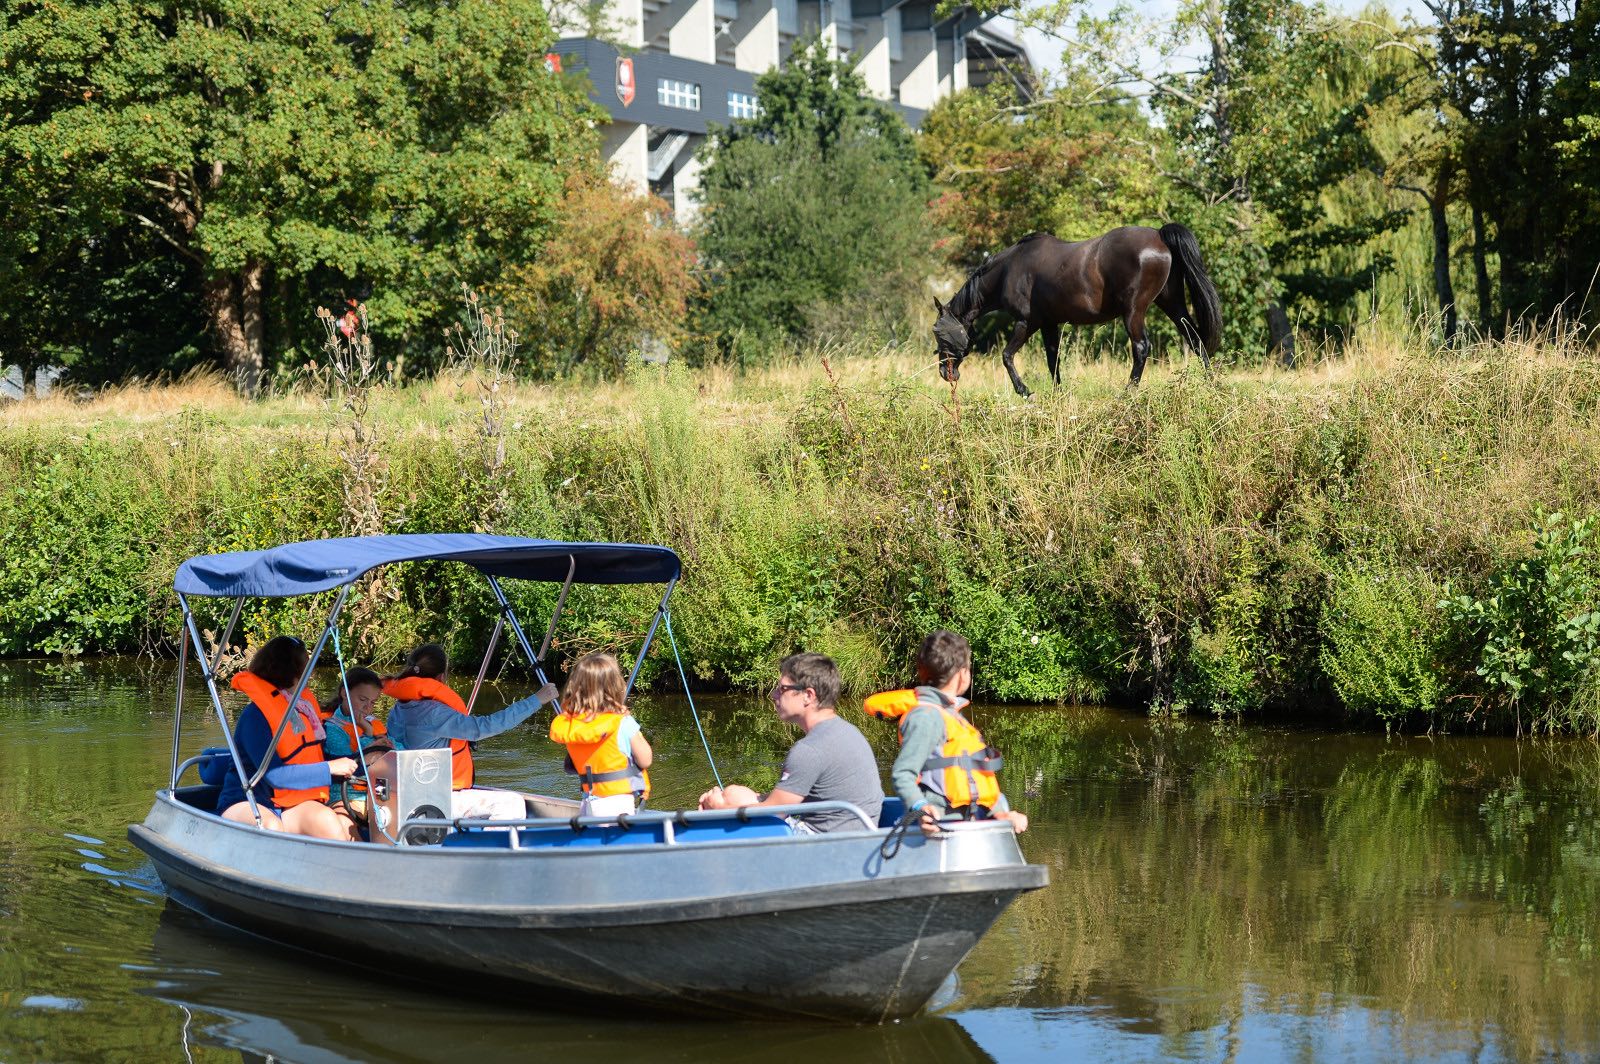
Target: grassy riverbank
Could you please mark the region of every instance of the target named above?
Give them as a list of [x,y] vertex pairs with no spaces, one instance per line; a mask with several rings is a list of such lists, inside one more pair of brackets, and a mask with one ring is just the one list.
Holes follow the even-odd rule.
[[[53,400],[7,410],[0,445],[0,654],[109,652],[169,647],[175,627],[171,572],[184,556],[353,531],[488,530],[553,537],[657,541],[679,549],[687,566],[674,613],[685,658],[703,683],[760,684],[777,656],[802,644],[836,654],[857,691],[902,678],[915,640],[940,623],[973,637],[984,696],[1003,700],[1112,699],[1181,710],[1333,719],[1347,715],[1406,727],[1595,730],[1597,685],[1583,630],[1600,581],[1576,520],[1600,510],[1600,363],[1579,344],[1542,340],[1436,353],[1419,341],[1376,334],[1303,371],[1198,372],[1198,365],[1155,364],[1138,393],[1124,394],[1125,361],[1071,363],[1065,388],[1024,403],[1011,396],[996,359],[971,361],[956,403],[932,372],[931,357],[833,351],[828,372],[817,361],[747,374],[644,370],[623,383],[490,387],[472,374],[371,392],[364,413],[302,389],[246,405],[215,380],[117,391],[87,403]],[[463,652],[487,630],[488,602],[462,574],[419,565],[367,590],[355,613],[362,654],[384,660],[419,637],[447,637]],[[560,649],[622,645],[642,632],[652,595],[578,594]],[[307,607],[275,604],[248,615],[253,634],[308,621]],[[1568,516],[1536,542],[1532,526],[1539,508]],[[1023,370],[1042,388],[1042,366],[1030,351]],[[535,610],[549,590],[525,591]]]

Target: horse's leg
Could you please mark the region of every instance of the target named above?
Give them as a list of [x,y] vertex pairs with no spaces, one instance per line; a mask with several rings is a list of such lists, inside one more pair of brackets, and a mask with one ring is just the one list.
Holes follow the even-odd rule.
[[1040,331],[1046,351],[1048,369],[1056,387],[1060,388],[1059,347],[1061,336],[1061,328],[1059,324],[1051,324],[1043,327]]
[[1130,339],[1132,356],[1132,370],[1129,386],[1133,387],[1139,384],[1142,373],[1150,348],[1145,326],[1145,307],[1137,307],[1125,316],[1124,323]]
[[1181,289],[1176,286],[1176,277],[1167,284],[1156,300],[1157,304],[1176,325],[1182,344],[1200,355],[1205,369],[1209,372],[1209,356],[1199,335],[1197,322],[1189,312]]
[[1022,380],[1014,364],[1014,354],[1023,346],[1035,329],[1025,321],[1019,321],[1013,329],[1012,334],[1002,353],[1002,360],[1018,395],[1028,397],[1031,393]]

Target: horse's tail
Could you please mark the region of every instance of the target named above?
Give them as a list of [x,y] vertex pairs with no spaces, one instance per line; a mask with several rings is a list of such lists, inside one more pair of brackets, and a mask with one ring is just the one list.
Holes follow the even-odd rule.
[[1159,229],[1159,235],[1180,266],[1194,308],[1193,313],[1205,351],[1208,355],[1216,352],[1220,345],[1222,327],[1219,296],[1204,267],[1197,239],[1191,230],[1178,223],[1170,223]]

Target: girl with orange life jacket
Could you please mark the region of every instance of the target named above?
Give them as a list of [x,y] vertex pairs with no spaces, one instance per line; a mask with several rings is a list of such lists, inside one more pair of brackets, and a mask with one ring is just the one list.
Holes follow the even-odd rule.
[[[321,713],[326,732],[324,751],[328,758],[364,756],[369,762],[381,753],[394,748],[383,722],[372,713],[382,694],[382,678],[371,669],[356,667],[347,671],[322,708]],[[359,771],[346,780],[334,782],[328,804],[364,823],[366,816],[366,784]]]
[[[263,827],[345,841],[356,837],[353,821],[328,807],[329,787],[335,779],[349,777],[358,767],[352,758],[327,759],[324,747],[326,732],[313,694],[306,690],[292,709],[287,700],[310,659],[301,640],[283,635],[266,642],[253,656],[249,668],[233,677],[230,685],[250,699],[235,727],[234,744],[247,777],[264,762],[269,766],[253,791]],[[224,818],[254,825],[256,819],[245,796],[244,782],[229,763],[216,808]]]
[[892,782],[908,813],[921,811],[924,831],[937,831],[937,819],[953,814],[965,819],[1006,819],[1018,833],[1027,829],[1027,817],[1011,809],[999,786],[997,774],[1004,761],[960,711],[969,703],[962,696],[971,685],[971,648],[963,636],[939,629],[923,642],[917,661],[918,687],[913,691],[884,692],[867,698],[864,710],[870,715],[898,721],[902,749],[892,768]]
[[497,735],[525,721],[542,706],[556,700],[557,689],[547,682],[537,693],[493,714],[481,716],[470,715],[463,700],[447,683],[448,660],[442,646],[428,643],[413,650],[401,675],[383,680],[383,692],[398,700],[387,716],[388,735],[399,749],[452,749],[453,771],[452,817],[488,817],[494,819],[520,819],[526,816],[526,803],[517,792],[477,787],[470,743]]
[[551,723],[550,738],[568,750],[568,769],[578,776],[583,794],[580,815],[609,816],[632,814],[650,795],[650,782],[647,770],[653,760],[653,750],[625,704],[626,683],[614,656],[604,653],[590,653],[575,662],[562,699],[562,710]]

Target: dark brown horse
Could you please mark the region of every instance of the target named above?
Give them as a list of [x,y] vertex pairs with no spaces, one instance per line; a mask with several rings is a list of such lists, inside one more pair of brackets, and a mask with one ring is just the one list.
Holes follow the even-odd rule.
[[[1184,341],[1195,349],[1209,370],[1209,356],[1221,343],[1221,319],[1218,295],[1203,266],[1197,239],[1188,228],[1174,222],[1161,228],[1121,227],[1086,241],[1066,243],[1047,233],[1034,233],[997,254],[975,270],[946,306],[934,300],[939,316],[934,327],[941,378],[953,383],[959,378],[959,364],[974,346],[975,325],[987,314],[1001,312],[1014,322],[1001,357],[1018,395],[1030,395],[1014,365],[1014,354],[1036,331],[1042,333],[1051,376],[1058,387],[1060,326],[1097,324],[1119,319],[1125,324],[1132,348],[1131,384],[1138,384],[1150,347],[1144,320],[1152,301],[1174,321]],[[1196,308],[1191,316],[1185,298],[1185,284]]]

